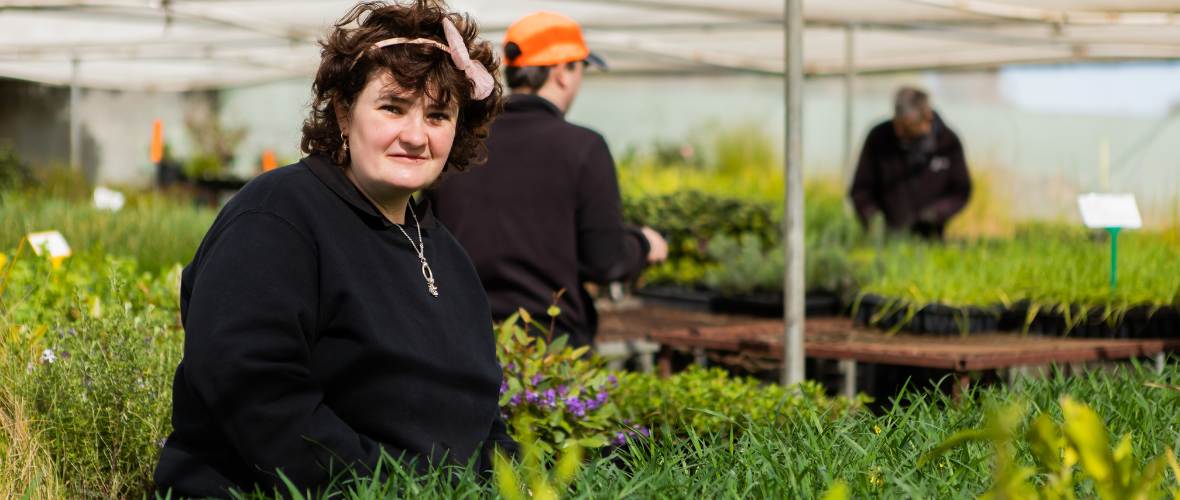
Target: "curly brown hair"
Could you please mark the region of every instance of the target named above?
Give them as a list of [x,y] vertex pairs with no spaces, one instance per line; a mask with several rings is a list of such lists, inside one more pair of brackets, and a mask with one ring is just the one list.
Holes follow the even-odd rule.
[[422,44],[400,44],[380,49],[371,49],[375,42],[392,37],[427,38],[447,44],[441,21],[449,17],[462,35],[472,60],[481,62],[493,76],[498,74],[499,62],[490,43],[478,39],[478,25],[466,15],[450,12],[441,0],[414,0],[409,2],[361,2],[336,23],[330,34],[321,41],[321,60],[312,89],[314,94],[310,115],[302,127],[301,150],[307,154],[319,153],[333,159],[337,164],[346,165],[350,159],[344,149],[334,107],[339,104],[348,110],[370,79],[387,70],[400,87],[428,92],[428,97],[446,105],[457,99],[459,110],[454,141],[444,170],[465,170],[468,166],[485,162],[487,153],[485,142],[490,124],[503,108],[503,90],[498,78],[491,95],[481,101],[471,98],[473,84],[452,62],[448,53],[433,46]]

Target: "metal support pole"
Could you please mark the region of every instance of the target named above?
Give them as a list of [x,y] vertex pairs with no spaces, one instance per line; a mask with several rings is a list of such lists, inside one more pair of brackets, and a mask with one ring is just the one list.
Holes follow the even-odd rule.
[[856,71],[855,50],[855,37],[857,26],[850,22],[845,29],[845,71],[843,80],[844,88],[844,149],[841,167],[846,179],[850,179],[854,171],[853,167],[854,157],[854,102]]
[[857,383],[857,361],[854,359],[842,359],[838,361],[843,377],[842,394],[849,399],[855,398],[857,393],[856,389]]
[[785,200],[784,221],[785,243],[784,310],[785,320],[783,368],[781,378],[784,384],[800,383],[804,378],[804,264],[804,215],[802,161],[802,104],[803,68],[802,35],[803,31],[802,14],[802,0],[784,0],[785,77],[786,131]]
[[69,161],[72,169],[81,170],[80,144],[80,118],[79,103],[80,99],[79,76],[80,61],[75,57],[71,62],[71,78],[69,100]]

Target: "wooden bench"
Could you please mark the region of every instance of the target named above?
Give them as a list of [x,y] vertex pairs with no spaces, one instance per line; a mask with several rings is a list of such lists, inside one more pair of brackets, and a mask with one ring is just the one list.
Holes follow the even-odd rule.
[[[1015,333],[987,333],[949,336],[894,334],[854,326],[849,318],[809,318],[805,324],[805,355],[810,358],[840,361],[845,376],[844,393],[855,394],[856,363],[875,363],[941,369],[953,372],[956,376],[955,393],[969,386],[969,372],[1054,364],[1060,364],[1148,357],[1154,358],[1158,369],[1162,370],[1166,352],[1180,349],[1180,338],[1164,339],[1082,339],[1038,336]],[[646,306],[630,311],[604,313],[602,323],[611,338],[639,336],[662,346],[659,361],[660,373],[670,374],[672,352],[711,353],[733,360],[761,361],[777,366],[782,361],[783,321],[737,316],[722,316],[699,312]]]

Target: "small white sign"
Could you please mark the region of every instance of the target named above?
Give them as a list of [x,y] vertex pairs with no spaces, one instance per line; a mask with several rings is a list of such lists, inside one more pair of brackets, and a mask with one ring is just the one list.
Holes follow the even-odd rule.
[[69,257],[72,253],[70,247],[62,234],[58,230],[30,233],[26,237],[35,253],[40,256],[47,251],[49,256],[55,258],[60,258]]
[[1139,228],[1143,225],[1135,198],[1133,194],[1087,193],[1078,196],[1078,202],[1084,224],[1091,228]]
[[123,193],[100,186],[95,188],[93,195],[93,201],[96,208],[108,210],[115,212],[119,211],[124,205],[126,200]]

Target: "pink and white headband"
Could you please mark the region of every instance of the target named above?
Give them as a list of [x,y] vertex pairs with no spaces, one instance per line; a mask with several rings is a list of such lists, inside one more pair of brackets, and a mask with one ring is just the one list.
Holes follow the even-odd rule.
[[[453,62],[458,69],[464,72],[473,85],[472,98],[477,101],[482,100],[490,96],[494,88],[495,82],[491,74],[480,61],[471,59],[470,55],[463,38],[454,24],[449,18],[444,17],[442,22],[447,45],[431,39],[423,38],[416,38],[412,39],[399,37],[386,39],[374,43],[369,49],[374,50],[398,44],[422,44],[434,46],[449,53]],[[354,66],[366,52],[362,52],[357,55],[352,64]]]

